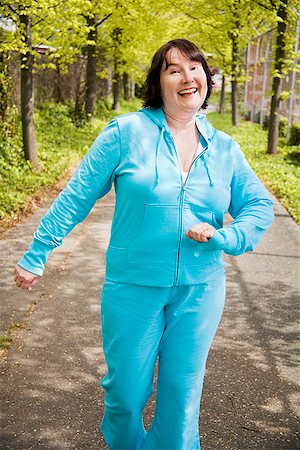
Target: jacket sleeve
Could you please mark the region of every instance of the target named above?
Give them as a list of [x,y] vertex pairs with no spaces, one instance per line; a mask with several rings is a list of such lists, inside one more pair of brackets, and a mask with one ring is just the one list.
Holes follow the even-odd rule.
[[238,145],[234,141],[233,150],[233,174],[231,184],[231,200],[229,208],[229,213],[234,219],[231,224],[216,231],[214,236],[207,243],[208,249],[215,250],[223,250],[226,254],[239,255],[245,252],[254,250],[262,238],[266,230],[270,227],[274,220],[273,203],[268,193],[250,166]]
[[99,135],[88,152],[83,159],[65,188],[55,200],[41,221],[34,235],[34,238],[28,250],[18,263],[19,266],[37,275],[42,275],[47,258],[53,249],[61,245],[64,237],[79,223],[84,220],[94,205],[96,200],[104,196],[111,188],[115,174],[115,170],[118,165],[120,158],[120,136],[118,124],[115,118],[108,125]]

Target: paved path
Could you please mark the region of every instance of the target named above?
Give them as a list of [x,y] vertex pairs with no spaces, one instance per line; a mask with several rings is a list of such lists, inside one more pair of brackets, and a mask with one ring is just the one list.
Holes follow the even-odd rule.
[[[87,219],[66,238],[63,246],[51,254],[43,279],[30,293],[14,288],[11,273],[15,263],[29,244],[32,232],[47,208],[42,208],[34,215],[10,232],[1,243],[1,270],[2,334],[15,322],[23,323],[23,328],[17,332],[15,341],[1,367],[2,378],[1,403],[2,425],[1,450],[42,449],[107,450],[98,428],[103,410],[103,395],[98,382],[106,371],[101,346],[99,299],[104,273],[104,260],[113,209],[114,199],[111,194],[98,203]],[[290,450],[298,448],[299,414],[297,383],[298,378],[296,357],[299,352],[299,322],[296,317],[299,312],[299,229],[280,204],[276,201],[276,219],[274,225],[256,252],[236,258],[227,258],[228,290],[225,312],[209,358],[202,405],[201,428],[203,450]],[[145,412],[145,426],[150,426],[155,399],[151,398]]]

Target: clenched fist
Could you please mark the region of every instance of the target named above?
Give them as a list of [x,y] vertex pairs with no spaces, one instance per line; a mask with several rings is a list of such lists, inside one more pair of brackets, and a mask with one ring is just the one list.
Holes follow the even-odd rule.
[[16,264],[14,271],[14,279],[16,283],[17,287],[19,287],[22,289],[31,291],[33,285],[36,284],[41,277],[30,272],[24,269],[17,265]]
[[216,231],[214,227],[207,223],[203,222],[201,222],[191,227],[187,233],[186,234],[187,237],[194,240],[198,242],[208,242],[208,240],[214,236],[215,231]]

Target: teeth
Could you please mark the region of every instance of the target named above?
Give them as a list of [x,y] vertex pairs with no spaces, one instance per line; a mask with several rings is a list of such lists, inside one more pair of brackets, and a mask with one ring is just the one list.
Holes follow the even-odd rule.
[[179,94],[183,94],[194,93],[198,90],[195,88],[189,88],[191,89],[186,89],[179,91]]

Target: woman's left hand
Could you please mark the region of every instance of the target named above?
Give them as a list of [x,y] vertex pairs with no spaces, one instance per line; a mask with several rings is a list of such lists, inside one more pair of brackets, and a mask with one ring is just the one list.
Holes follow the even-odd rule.
[[216,231],[214,227],[207,223],[203,222],[200,223],[195,225],[191,227],[187,233],[185,233],[187,237],[194,240],[198,242],[208,242],[208,240],[214,236],[215,232]]

